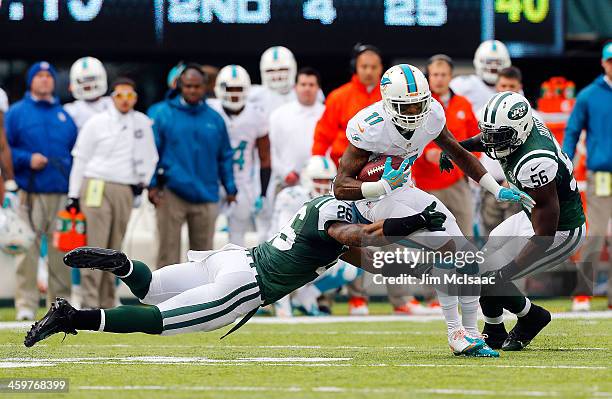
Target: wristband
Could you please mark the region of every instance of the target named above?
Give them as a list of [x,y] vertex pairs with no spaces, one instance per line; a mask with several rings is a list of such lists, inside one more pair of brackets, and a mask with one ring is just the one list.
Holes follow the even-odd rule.
[[500,192],[502,188],[493,177],[490,173],[485,173],[479,181],[480,186],[487,190],[488,191],[495,196],[496,199],[499,198],[499,192]]
[[[372,199],[377,198],[388,193],[383,181],[380,180],[376,182],[363,182],[361,186],[361,191],[364,198],[368,199]],[[391,190],[389,186],[389,193]]]
[[421,229],[426,226],[426,220],[420,213],[415,215],[399,218],[390,218],[385,220],[383,224],[383,234],[387,237],[405,237]]

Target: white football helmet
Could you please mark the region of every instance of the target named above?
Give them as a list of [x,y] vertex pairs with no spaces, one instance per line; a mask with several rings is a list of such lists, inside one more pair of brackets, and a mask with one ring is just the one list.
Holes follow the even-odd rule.
[[324,156],[317,155],[311,157],[302,171],[300,177],[300,182],[303,187],[308,190],[311,196],[314,197],[332,193],[332,184],[331,184],[337,173],[337,169],[334,163],[331,159]]
[[235,111],[239,111],[245,106],[246,98],[251,86],[251,81],[248,72],[242,67],[238,65],[227,65],[220,70],[217,76],[214,89],[216,97],[220,100],[224,108]]
[[101,61],[93,57],[84,57],[77,60],[72,66],[70,70],[70,89],[74,98],[78,100],[94,100],[106,94],[108,88],[107,75],[106,71]]
[[17,255],[27,252],[33,243],[35,237],[34,233],[28,224],[11,208],[0,208],[0,250],[11,255]]
[[297,64],[293,54],[288,48],[281,46],[276,46],[266,49],[261,57],[260,64],[260,69],[262,84],[272,90],[284,94],[288,93],[294,86],[297,72]]
[[430,111],[431,95],[427,79],[419,69],[409,64],[400,64],[392,67],[383,74],[380,85],[384,109],[395,125],[404,130],[412,131],[424,124]]
[[495,85],[498,76],[498,72],[507,67],[511,66],[511,61],[509,53],[506,47],[501,41],[495,40],[488,40],[481,43],[477,49],[474,56],[473,62],[477,75],[485,82],[490,85]]
[[487,155],[494,159],[499,159],[508,156],[526,141],[534,125],[532,114],[531,107],[527,99],[518,93],[507,91],[498,93],[491,98],[480,112],[478,116],[479,124],[479,128],[482,134],[482,141]]

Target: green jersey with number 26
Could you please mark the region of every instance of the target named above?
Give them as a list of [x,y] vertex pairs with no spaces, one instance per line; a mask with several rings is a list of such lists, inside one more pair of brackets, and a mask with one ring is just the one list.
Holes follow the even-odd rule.
[[329,225],[336,221],[351,223],[353,219],[350,205],[331,196],[325,195],[307,202],[275,236],[251,250],[252,257],[257,271],[265,304],[273,303],[300,287],[315,279],[321,272],[335,264],[340,256],[347,251],[348,247],[340,243],[327,234],[326,230]]
[[537,188],[545,185],[553,181],[556,186],[560,209],[558,231],[569,230],[580,227],[585,221],[581,199],[573,173],[573,165],[571,160],[560,148],[549,129],[542,123],[534,118],[534,125],[526,141],[516,150],[508,156],[499,161],[510,184],[523,191],[528,188]]

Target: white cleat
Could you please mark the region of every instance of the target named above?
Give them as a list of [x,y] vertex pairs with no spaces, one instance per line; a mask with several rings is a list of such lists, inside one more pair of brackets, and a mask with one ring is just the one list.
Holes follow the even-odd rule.
[[575,312],[586,312],[590,311],[591,307],[591,302],[590,297],[586,296],[577,296],[573,298],[572,303],[572,311]]
[[19,321],[34,321],[35,319],[35,312],[31,310],[27,309],[21,309],[17,311],[16,320]]
[[465,328],[461,327],[449,333],[448,337],[448,341],[450,348],[454,355],[458,356],[463,355],[469,355],[473,352],[483,347],[485,344],[484,340],[474,338],[470,337]]

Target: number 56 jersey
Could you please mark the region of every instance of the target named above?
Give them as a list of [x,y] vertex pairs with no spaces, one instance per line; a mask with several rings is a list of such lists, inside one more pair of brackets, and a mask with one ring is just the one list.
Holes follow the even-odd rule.
[[346,133],[349,142],[356,147],[374,154],[382,154],[399,156],[411,160],[411,164],[422,154],[426,145],[436,139],[445,126],[446,121],[443,106],[433,98],[430,105],[430,111],[422,126],[416,129],[409,140],[402,136],[383,108],[382,100],[371,105],[358,112],[348,123]]
[[334,265],[342,254],[349,248],[330,237],[326,231],[330,224],[337,221],[351,223],[353,219],[350,205],[331,196],[325,195],[307,202],[277,234],[269,240],[250,250],[257,273],[265,304],[273,303],[293,291],[318,277],[319,273]]
[[571,230],[580,227],[585,221],[581,199],[573,173],[573,164],[567,155],[563,152],[547,127],[542,123],[534,118],[534,125],[529,135],[524,143],[507,157],[500,159],[500,164],[509,183],[513,186],[523,191],[543,186],[552,182],[555,184],[559,202],[560,212],[557,231]]

